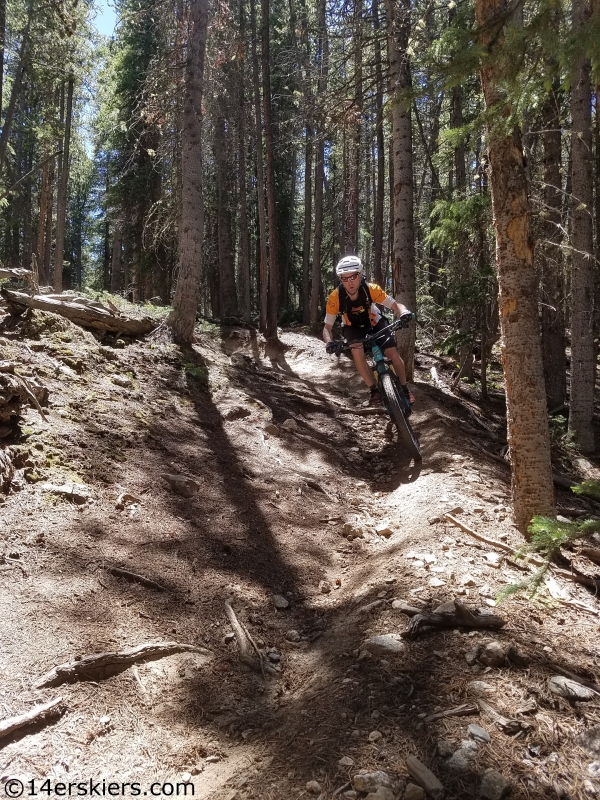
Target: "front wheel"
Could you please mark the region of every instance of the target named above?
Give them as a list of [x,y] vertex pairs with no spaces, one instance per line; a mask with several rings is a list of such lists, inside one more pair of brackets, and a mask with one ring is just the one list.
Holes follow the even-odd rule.
[[402,401],[398,394],[398,390],[395,386],[391,375],[386,374],[381,377],[381,389],[384,395],[384,402],[398,431],[400,441],[406,450],[415,460],[420,461],[422,458],[419,445],[410,424],[403,413]]

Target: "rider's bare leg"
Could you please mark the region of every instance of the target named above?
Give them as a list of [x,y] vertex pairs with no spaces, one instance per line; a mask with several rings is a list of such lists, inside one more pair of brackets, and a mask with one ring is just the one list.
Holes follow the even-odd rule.
[[406,386],[407,383],[405,365],[396,348],[392,347],[386,349],[384,352],[385,356],[391,360],[395,371],[399,379],[402,386]]
[[364,381],[369,388],[375,385],[375,382],[372,371],[367,362],[362,342],[359,342],[351,346],[351,351],[357,370]]

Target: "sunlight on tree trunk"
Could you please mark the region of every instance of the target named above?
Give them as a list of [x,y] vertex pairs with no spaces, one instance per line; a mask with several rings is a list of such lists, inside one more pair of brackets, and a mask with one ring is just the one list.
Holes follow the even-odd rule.
[[502,89],[502,56],[495,49],[503,44],[502,23],[496,24],[507,12],[508,0],[477,0],[475,5],[480,34],[480,43],[487,51],[481,62],[481,77],[488,118],[488,146],[496,244],[503,365],[506,385],[508,441],[512,471],[512,488],[515,523],[524,534],[534,514],[554,515],[554,499],[549,434],[546,410],[542,362],[540,327],[537,304],[537,281],[533,263],[533,250],[530,232],[530,215],[520,129],[506,130],[509,101]]

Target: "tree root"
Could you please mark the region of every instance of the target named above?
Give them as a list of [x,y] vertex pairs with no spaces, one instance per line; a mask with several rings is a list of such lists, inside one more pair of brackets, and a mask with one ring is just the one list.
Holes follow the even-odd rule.
[[[231,604],[231,598],[225,602],[225,608],[227,616],[234,632],[238,649],[239,661],[255,671],[261,671],[264,679],[265,674],[274,675],[279,674],[279,671],[270,664],[265,661],[262,653],[255,643],[247,629],[237,618]],[[253,656],[252,649],[257,656]]]
[[410,621],[408,627],[401,635],[404,639],[413,639],[429,628],[446,628],[465,627],[473,629],[501,629],[507,622],[497,615],[489,614],[482,614],[477,610],[471,611],[459,601],[454,600],[455,612],[435,612],[419,614],[413,617]]

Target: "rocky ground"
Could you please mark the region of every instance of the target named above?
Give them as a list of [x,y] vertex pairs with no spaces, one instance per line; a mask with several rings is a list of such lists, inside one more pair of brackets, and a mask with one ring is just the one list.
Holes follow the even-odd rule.
[[[461,395],[448,390],[450,361],[420,353],[413,420],[424,456],[420,465],[405,458],[383,413],[361,413],[364,393],[348,359],[326,356],[321,342],[301,332],[283,332],[284,351],[270,356],[254,331],[201,326],[198,345],[184,353],[160,331],[143,341],[100,341],[74,325],[37,312],[27,324],[1,333],[0,359],[50,392],[44,420],[35,407],[24,408],[19,438],[1,441],[15,469],[0,509],[0,785],[9,797],[20,779],[27,797],[44,786],[90,781],[139,782],[142,795],[157,781],[164,793],[222,800],[343,797],[382,800],[433,798],[588,798],[600,794],[599,603],[592,591],[557,574],[536,602],[517,595],[496,606],[497,591],[529,574],[511,555],[522,542],[509,517],[509,472],[503,461],[503,401],[499,390],[483,405],[467,386]],[[463,617],[443,628],[417,629],[413,638],[401,636],[420,615],[442,607],[450,614],[461,608],[503,618],[501,629],[468,628]],[[164,654],[77,674],[77,664],[88,655],[126,650],[150,643],[171,643]],[[4,722],[58,698],[57,714],[2,736]],[[560,492],[560,512],[570,518],[594,513],[587,500]],[[573,565],[592,578],[597,567],[574,553]],[[75,667],[44,682],[42,676],[65,662]],[[595,463],[578,459],[581,476],[595,475]],[[431,366],[437,367],[438,386],[431,385]]]

